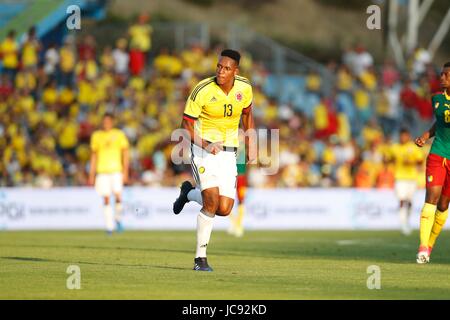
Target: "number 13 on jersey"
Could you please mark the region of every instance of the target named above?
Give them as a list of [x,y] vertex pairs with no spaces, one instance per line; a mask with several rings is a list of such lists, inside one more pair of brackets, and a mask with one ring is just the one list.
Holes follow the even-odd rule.
[[[233,111],[233,107],[232,104],[224,104],[224,117],[225,117],[229,116],[228,117],[232,116]],[[447,120],[447,117],[446,118]]]

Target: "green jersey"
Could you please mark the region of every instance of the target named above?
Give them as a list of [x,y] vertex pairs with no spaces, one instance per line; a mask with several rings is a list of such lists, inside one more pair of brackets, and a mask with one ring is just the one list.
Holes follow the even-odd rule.
[[450,159],[450,97],[445,92],[437,94],[432,97],[432,105],[436,119],[435,136],[430,152],[430,153],[438,155],[442,157]]
[[246,171],[246,163],[245,148],[245,144],[241,142],[237,152],[237,171],[238,175],[245,175]]

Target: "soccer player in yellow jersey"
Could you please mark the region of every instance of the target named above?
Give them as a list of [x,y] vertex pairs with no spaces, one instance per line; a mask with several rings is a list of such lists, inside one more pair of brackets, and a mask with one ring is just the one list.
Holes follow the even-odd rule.
[[[104,213],[106,221],[106,229],[109,236],[114,230],[114,219],[116,223],[116,231],[122,232],[121,215],[122,209],[121,196],[123,184],[128,182],[129,158],[129,154],[128,150],[129,144],[125,135],[121,130],[114,128],[114,116],[110,113],[105,113],[102,124],[103,128],[94,132],[91,138],[91,152],[89,182],[90,185],[94,185],[98,194],[103,197],[104,203]],[[110,203],[111,194],[114,194],[115,200],[115,218],[113,215],[113,209]]]
[[[189,181],[185,181],[181,187],[180,195],[175,202],[173,208],[175,214],[180,213],[186,203],[193,200],[203,206],[197,218],[197,247],[194,262],[194,270],[201,271],[213,271],[207,262],[206,251],[212,230],[215,215],[228,216],[233,208],[236,191],[236,178],[237,174],[236,153],[239,144],[238,133],[241,120],[244,130],[254,129],[254,125],[252,113],[252,87],[249,81],[245,78],[238,76],[240,56],[239,52],[228,49],[222,51],[217,65],[215,77],[208,78],[200,82],[194,89],[188,98],[184,112],[182,126],[189,134],[191,142],[191,159],[193,175],[198,188],[193,187]],[[255,141],[247,135],[245,141],[247,163],[252,163],[255,158],[255,150],[251,147]]]
[[405,128],[400,129],[399,143],[392,146],[391,152],[392,154],[395,167],[395,191],[400,203],[399,213],[402,233],[405,235],[409,235],[411,231],[409,224],[409,219],[411,211],[413,197],[417,187],[417,177],[419,173],[419,169],[424,160],[424,156],[421,150],[417,148],[415,144],[411,139],[410,132]]

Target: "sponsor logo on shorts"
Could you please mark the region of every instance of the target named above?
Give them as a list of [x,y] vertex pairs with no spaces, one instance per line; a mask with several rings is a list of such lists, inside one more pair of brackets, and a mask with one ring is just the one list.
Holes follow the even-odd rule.
[[205,172],[205,168],[203,166],[199,168],[199,173],[202,174]]
[[435,108],[436,110],[439,106],[439,102],[436,102],[435,104]]
[[427,180],[430,184],[433,180],[433,176],[431,175],[427,177]]

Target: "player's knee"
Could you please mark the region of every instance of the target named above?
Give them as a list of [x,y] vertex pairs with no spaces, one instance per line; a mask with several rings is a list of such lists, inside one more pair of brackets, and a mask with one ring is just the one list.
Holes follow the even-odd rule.
[[104,197],[104,205],[106,205],[104,206],[109,205],[110,201],[109,197]]
[[429,196],[431,197],[427,197],[425,202],[433,205],[437,205],[439,198],[437,197],[433,197]]
[[434,193],[428,193],[426,194],[426,198],[425,202],[433,205],[437,205],[437,204],[439,200],[440,196],[438,193]]
[[229,204],[221,204],[216,212],[217,215],[223,216],[227,216],[231,213],[232,209],[233,206]]
[[447,210],[449,206],[449,201],[450,199],[439,199],[439,201],[437,205],[437,209],[442,212]]

